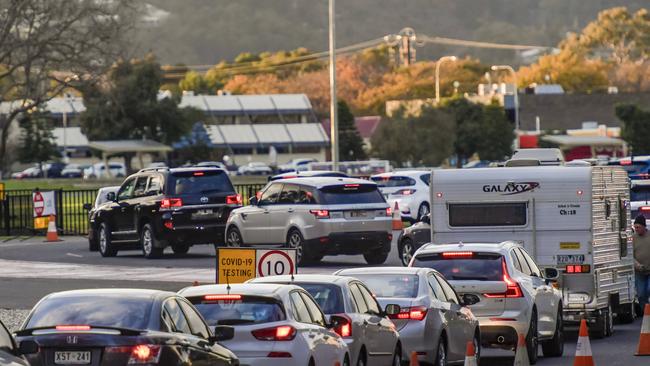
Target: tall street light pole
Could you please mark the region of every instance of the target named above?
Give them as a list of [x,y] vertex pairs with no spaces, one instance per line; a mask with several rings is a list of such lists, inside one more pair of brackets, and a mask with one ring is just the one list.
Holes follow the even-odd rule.
[[440,104],[440,67],[443,62],[448,61],[454,62],[458,59],[457,58],[456,56],[443,56],[436,62],[435,73],[435,90],[436,104]]
[[492,71],[506,70],[512,73],[514,80],[515,88],[514,93],[515,115],[515,131],[516,135],[515,142],[515,149],[519,148],[519,133],[520,129],[519,112],[518,87],[517,74],[513,67],[509,65],[493,65],[491,68]]
[[336,60],[335,25],[335,0],[329,0],[329,55],[330,97],[330,128],[331,150],[331,155],[334,171],[338,171],[339,165],[338,117],[337,108],[336,81]]

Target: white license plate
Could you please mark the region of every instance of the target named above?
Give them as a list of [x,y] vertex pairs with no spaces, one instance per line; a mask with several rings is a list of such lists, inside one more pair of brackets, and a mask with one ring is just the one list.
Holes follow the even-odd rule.
[[215,216],[215,212],[211,209],[203,209],[201,210],[197,210],[197,211],[192,213],[192,218],[203,218]]
[[91,363],[91,351],[55,351],[54,363],[61,365],[82,365]]
[[585,260],[585,256],[583,255],[557,255],[557,263],[558,265],[569,264],[583,264]]
[[367,216],[367,212],[365,211],[351,211],[350,213],[350,217],[365,217]]

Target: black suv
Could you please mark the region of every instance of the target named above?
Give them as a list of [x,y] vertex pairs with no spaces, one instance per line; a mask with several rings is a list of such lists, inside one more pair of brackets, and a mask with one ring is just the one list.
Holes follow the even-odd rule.
[[237,194],[226,172],[219,168],[192,167],[188,168],[158,168],[144,169],[126,178],[116,194],[111,192],[106,195],[109,202],[102,205],[92,212],[90,217],[89,242],[91,250],[97,250],[105,257],[115,256],[119,250],[141,248],[146,258],[156,258],[161,256],[165,247],[171,246],[175,254],[186,254],[192,244],[210,244],[219,245],[223,243],[225,225],[231,211],[241,206],[241,196]]

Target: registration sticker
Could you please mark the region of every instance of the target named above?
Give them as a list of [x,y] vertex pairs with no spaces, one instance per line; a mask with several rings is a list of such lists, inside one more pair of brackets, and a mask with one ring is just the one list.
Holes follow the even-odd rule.
[[560,245],[560,249],[568,250],[573,249],[580,249],[580,243],[578,242],[561,242]]
[[583,255],[558,255],[556,256],[558,265],[571,264],[581,264],[585,262],[585,256]]

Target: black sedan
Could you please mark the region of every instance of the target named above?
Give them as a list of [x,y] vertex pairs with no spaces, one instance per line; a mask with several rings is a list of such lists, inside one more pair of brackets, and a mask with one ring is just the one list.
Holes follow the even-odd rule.
[[402,230],[398,239],[398,253],[401,261],[404,266],[408,266],[413,254],[422,246],[430,242],[430,215],[427,215],[422,218],[422,221],[418,222],[411,226]]
[[97,289],[61,292],[48,295],[39,302],[30,313],[20,330],[16,332],[16,339],[31,366],[68,365],[113,366],[128,365],[240,365],[234,354],[216,342],[233,338],[234,332],[232,327],[218,326],[212,331],[198,312],[188,301],[173,293],[160,291],[135,289]]

